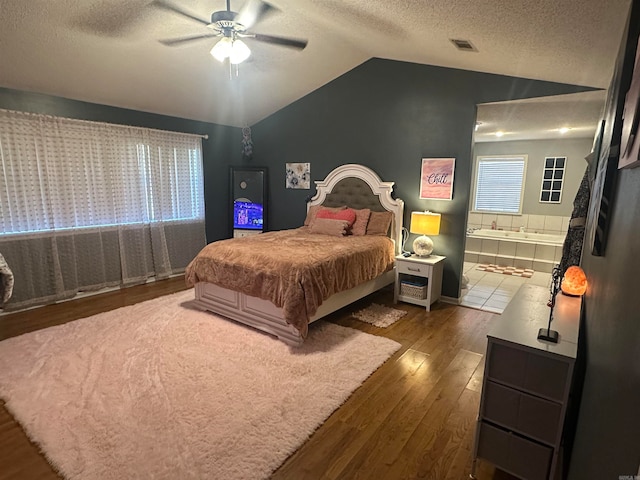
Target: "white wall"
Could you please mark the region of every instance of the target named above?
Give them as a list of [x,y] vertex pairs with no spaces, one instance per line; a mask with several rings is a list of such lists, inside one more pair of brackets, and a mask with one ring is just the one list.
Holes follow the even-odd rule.
[[[582,139],[572,139],[488,142],[476,143],[473,152],[475,167],[475,159],[479,156],[528,154],[525,188],[523,202],[523,214],[553,216],[570,216],[573,209],[573,200],[578,189],[587,165],[585,158],[591,151],[593,139],[586,138]],[[562,155],[567,158],[561,203],[557,204],[539,203],[543,167],[545,157],[557,157]]]

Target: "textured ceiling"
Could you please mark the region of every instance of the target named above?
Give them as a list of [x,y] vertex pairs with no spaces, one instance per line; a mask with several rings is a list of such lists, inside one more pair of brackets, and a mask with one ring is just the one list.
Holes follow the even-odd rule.
[[[247,41],[253,52],[250,60],[240,66],[238,77],[231,80],[226,70],[208,54],[216,39],[205,39],[179,47],[166,47],[157,40],[206,33],[205,26],[162,9],[149,0],[0,0],[0,86],[234,126],[251,125],[369,59],[375,57],[604,88],[610,82],[630,0],[269,0],[279,11],[265,18],[252,30],[259,33],[309,39],[307,49],[300,51]],[[604,96],[595,102],[587,95],[589,106],[571,107],[552,102],[544,107],[534,107],[526,102],[499,112],[496,104],[480,109],[482,124],[477,133],[479,140],[489,128],[509,130],[496,124],[500,116],[515,120],[517,109],[549,120],[553,112],[582,111],[593,118],[593,110],[600,110]],[[225,0],[172,0],[177,5],[203,17],[225,8]],[[449,40],[453,38],[470,40],[478,52],[459,52]],[[237,11],[244,1],[231,1],[232,9]],[[514,123],[510,139],[516,138]]]

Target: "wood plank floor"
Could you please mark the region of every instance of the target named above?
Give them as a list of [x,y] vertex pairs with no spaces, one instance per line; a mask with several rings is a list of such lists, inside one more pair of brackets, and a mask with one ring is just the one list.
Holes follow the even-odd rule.
[[[274,473],[273,480],[330,479],[411,479],[460,480],[468,478],[471,469],[474,434],[480,396],[487,331],[494,317],[490,313],[437,302],[430,313],[421,307],[402,303],[395,306],[408,312],[404,318],[387,329],[380,329],[358,321],[350,314],[372,302],[392,305],[392,289],[386,288],[329,316],[328,321],[390,338],[400,343],[403,347],[380,368],[315,432],[311,438]],[[181,277],[70,301],[0,317],[0,340],[186,289]],[[0,402],[0,479],[55,479],[60,478]],[[511,476],[493,468],[489,463],[479,461],[477,471],[478,480],[513,480]]]

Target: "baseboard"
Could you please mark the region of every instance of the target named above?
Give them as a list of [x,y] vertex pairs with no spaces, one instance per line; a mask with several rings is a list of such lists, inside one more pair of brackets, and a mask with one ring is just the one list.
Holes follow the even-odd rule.
[[459,305],[460,303],[460,298],[450,297],[444,296],[440,296],[439,300],[445,303],[456,305]]

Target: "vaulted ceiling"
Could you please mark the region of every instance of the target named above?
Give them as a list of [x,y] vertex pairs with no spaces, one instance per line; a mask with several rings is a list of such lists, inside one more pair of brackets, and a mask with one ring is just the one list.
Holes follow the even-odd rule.
[[[0,86],[233,126],[251,125],[374,57],[603,88],[608,87],[631,0],[268,0],[278,10],[262,19],[253,30],[258,33],[308,39],[308,46],[302,51],[246,40],[253,53],[249,60],[239,66],[237,77],[229,78],[229,71],[208,54],[216,39],[207,38],[173,48],[162,44],[158,40],[207,33],[206,26],[160,7],[155,0],[2,0],[0,20]],[[477,136],[491,133],[495,117],[518,118],[517,107],[536,112],[540,121],[573,111],[583,117],[585,108],[593,118],[600,110],[605,94],[585,94],[580,102],[592,102],[575,109],[556,101],[541,107],[525,101],[499,113],[497,106],[485,111],[488,116]],[[225,10],[225,0],[170,0],[174,5],[207,19],[213,11]],[[450,39],[468,40],[477,51],[459,51]],[[245,0],[231,0],[232,10],[240,10]],[[569,121],[554,117],[555,124]]]

